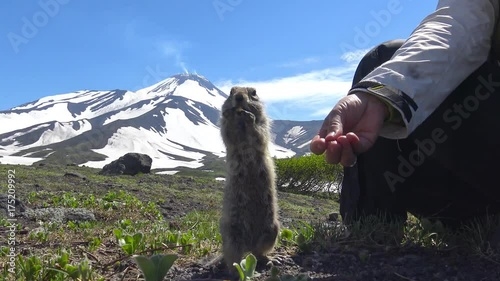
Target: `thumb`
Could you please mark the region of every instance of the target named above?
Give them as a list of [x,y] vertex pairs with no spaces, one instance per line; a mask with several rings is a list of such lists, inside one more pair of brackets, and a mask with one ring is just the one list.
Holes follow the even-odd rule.
[[336,108],[335,107],[325,119],[321,130],[323,131],[325,140],[327,142],[336,140],[337,138],[343,134],[343,116],[342,111],[341,111]]

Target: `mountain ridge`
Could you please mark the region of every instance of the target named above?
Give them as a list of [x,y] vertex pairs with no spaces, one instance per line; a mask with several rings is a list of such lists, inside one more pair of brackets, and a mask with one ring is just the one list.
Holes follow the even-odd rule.
[[[7,124],[0,129],[0,163],[23,164],[48,161],[63,163],[72,163],[94,167],[101,167],[127,152],[137,152],[149,154],[153,159],[153,168],[164,169],[174,169],[179,167],[200,168],[205,165],[204,159],[223,159],[225,151],[220,135],[218,125],[221,107],[228,95],[219,89],[203,76],[195,74],[177,74],[150,86],[133,92],[126,90],[84,90],[40,98],[5,111],[0,111],[0,124]],[[305,121],[273,120],[273,143],[271,147],[272,154],[277,158],[290,157],[306,153],[305,146],[316,132],[319,121]]]

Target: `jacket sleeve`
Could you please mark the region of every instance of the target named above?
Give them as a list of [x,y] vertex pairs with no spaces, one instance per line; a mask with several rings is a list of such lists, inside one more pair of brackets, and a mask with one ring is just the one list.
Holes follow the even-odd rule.
[[475,70],[486,61],[491,47],[491,38],[494,31],[499,5],[497,0],[441,0],[434,12],[426,17],[416,28],[402,46],[391,59],[375,69],[365,77],[348,92],[352,93],[362,91],[376,95],[382,99],[391,106],[390,110],[401,116],[403,122],[385,122],[380,135],[389,138],[405,138],[419,126],[459,84]]

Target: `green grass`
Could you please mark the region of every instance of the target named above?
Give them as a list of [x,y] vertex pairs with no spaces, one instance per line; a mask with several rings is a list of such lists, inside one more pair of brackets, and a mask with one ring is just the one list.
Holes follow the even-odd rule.
[[[404,222],[393,222],[389,223],[376,216],[370,216],[355,222],[348,226],[329,223],[322,223],[304,224],[293,230],[296,238],[301,235],[299,250],[304,252],[317,251],[324,251],[336,247],[343,246],[354,249],[362,249],[378,248],[386,251],[412,249],[428,250],[438,252],[445,252],[454,251],[459,254],[473,255],[490,261],[496,264],[500,264],[500,254],[490,244],[488,239],[496,229],[500,229],[500,216],[490,216],[464,223],[460,228],[448,228],[438,221],[432,222],[426,219],[418,219],[408,213],[408,220]],[[363,249],[358,252],[362,260],[365,253]]]
[[[106,280],[111,276],[121,273],[131,278],[141,273],[133,261],[133,255],[178,255],[175,265],[184,266],[214,255],[220,251],[221,239],[218,228],[222,198],[223,184],[208,176],[199,177],[172,175],[142,174],[135,176],[103,176],[98,174],[98,170],[86,167],[46,165],[42,166],[26,166],[0,165],[0,181],[3,174],[6,179],[9,170],[15,169],[16,196],[32,208],[58,207],[71,208],[84,208],[92,211],[98,220],[82,222],[66,221],[61,223],[23,220],[16,226],[16,245],[15,272],[9,272],[10,249],[4,245],[0,247],[0,279],[19,280]],[[498,263],[499,257],[486,240],[495,228],[500,226],[500,219],[495,217],[469,223],[457,232],[451,231],[439,223],[433,223],[410,216],[404,224],[386,223],[375,217],[369,217],[346,228],[340,224],[326,221],[329,213],[338,212],[338,202],[321,196],[310,196],[279,192],[279,205],[283,228],[277,246],[291,253],[306,253],[326,251],[333,248],[344,247],[355,249],[362,261],[370,258],[366,249],[380,248],[386,251],[414,248],[442,251],[458,250]],[[6,233],[10,223],[4,218],[0,218],[0,229]],[[81,174],[85,179],[63,176],[67,171]],[[0,193],[6,193],[8,187],[1,185]]]
[[[67,221],[60,223],[45,221],[20,221],[16,235],[17,243],[16,252],[21,253],[15,261],[15,280],[104,280],[107,276],[127,271],[130,276],[139,274],[137,266],[131,262],[134,254],[147,256],[161,254],[175,254],[180,256],[175,264],[182,265],[216,254],[220,251],[221,239],[218,228],[222,198],[223,184],[210,177],[200,177],[172,175],[142,174],[134,176],[103,176],[98,174],[98,170],[86,167],[47,165],[41,166],[0,165],[0,175],[7,176],[8,170],[15,170],[16,197],[25,203],[29,208],[84,208],[92,211],[98,220],[82,222]],[[337,203],[331,200],[314,198],[307,196],[291,194],[284,194],[280,204],[283,216],[297,220],[308,220],[315,221],[326,218],[328,212],[337,210]],[[0,253],[0,265],[8,265],[8,247],[2,246]],[[6,271],[10,266],[2,266],[0,277],[12,278],[13,273]],[[81,175],[86,179],[63,176],[67,172],[73,172]],[[0,219],[2,230],[9,225],[5,219]],[[311,204],[319,205],[322,212],[315,211]],[[0,193],[6,193],[6,186],[1,186]]]

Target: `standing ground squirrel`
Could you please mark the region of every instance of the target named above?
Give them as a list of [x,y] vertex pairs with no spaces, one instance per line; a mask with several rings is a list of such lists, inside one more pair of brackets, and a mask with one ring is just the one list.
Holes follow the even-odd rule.
[[268,150],[268,145],[270,141],[270,125],[265,113],[263,104],[259,99],[254,88],[244,87],[232,87],[230,95],[222,106],[221,133],[226,149],[226,178],[220,227],[223,244],[223,257],[229,269],[235,261],[239,263],[246,253],[252,252],[259,260],[267,260],[266,254],[274,248],[280,225],[278,219],[277,195],[276,191],[274,162]]

